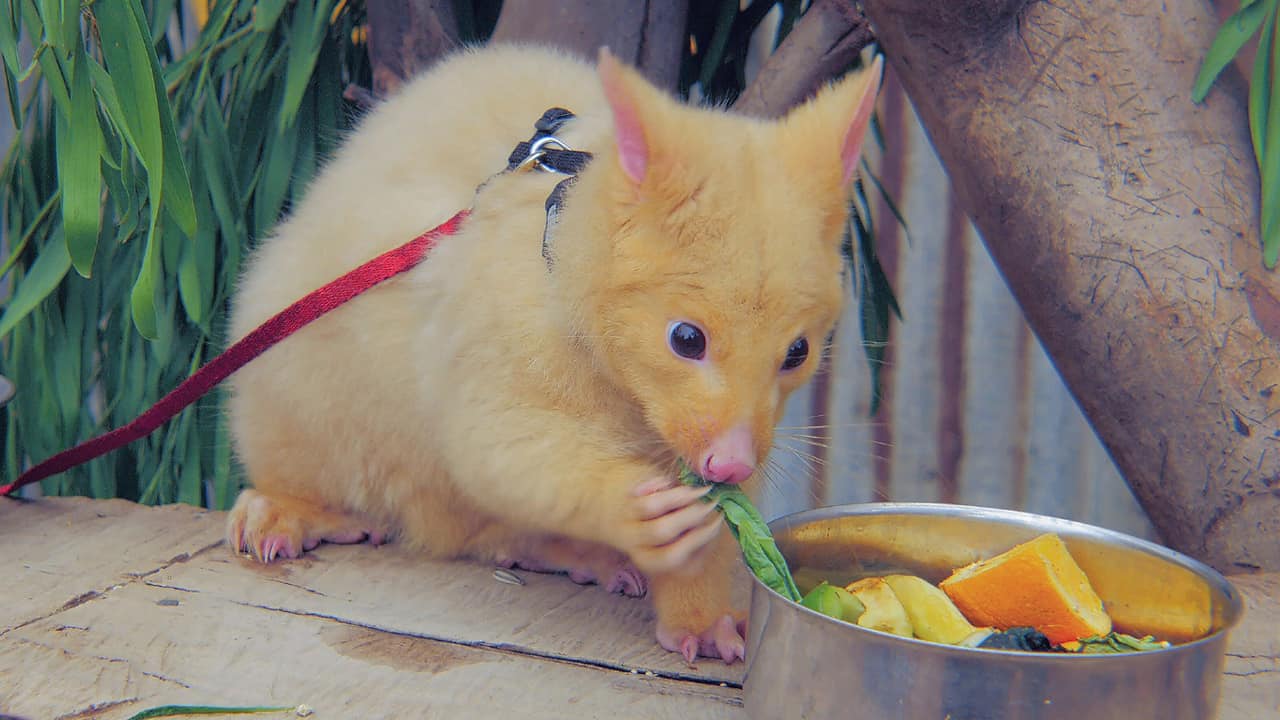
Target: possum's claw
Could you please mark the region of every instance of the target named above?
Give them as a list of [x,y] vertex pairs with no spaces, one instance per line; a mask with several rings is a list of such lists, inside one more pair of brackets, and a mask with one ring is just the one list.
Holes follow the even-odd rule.
[[271,563],[278,559],[295,559],[323,542],[350,544],[367,541],[376,546],[385,542],[387,533],[369,528],[369,524],[354,516],[332,511],[309,502],[248,489],[242,492],[228,518],[227,543],[235,553],[248,552],[263,563]]
[[631,565],[625,565],[617,569],[612,579],[606,586],[606,592],[619,594],[629,597],[644,597],[647,592],[647,580],[644,575]]

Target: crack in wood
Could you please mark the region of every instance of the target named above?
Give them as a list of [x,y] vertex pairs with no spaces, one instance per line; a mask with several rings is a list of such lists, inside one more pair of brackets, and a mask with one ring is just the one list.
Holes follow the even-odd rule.
[[[742,682],[723,680],[684,673],[633,667],[620,663],[575,656],[561,655],[512,643],[477,640],[470,641],[434,634],[405,632],[322,613],[291,609],[236,600],[229,600],[234,604],[250,608],[302,617],[308,617],[331,621],[343,625],[402,637],[423,639],[453,645],[493,651],[561,663],[573,666],[586,667],[629,674],[643,674],[651,677],[731,689],[742,689]],[[717,699],[732,705],[736,704],[732,698],[717,697]]]
[[96,717],[101,713],[106,710],[138,702],[139,698],[135,696],[122,699],[91,704],[83,709],[67,714],[57,716],[54,720],[86,720],[90,718]]
[[1280,668],[1264,668],[1262,669],[1252,670],[1243,672],[1230,670],[1224,671],[1224,675],[1236,677],[1249,677],[1272,673],[1280,673]]
[[[104,598],[111,592],[167,569],[178,563],[186,562],[201,555],[206,552],[223,544],[220,540],[204,546],[191,553],[180,553],[150,571],[124,574],[126,579],[122,582],[116,582],[97,590],[91,589],[77,595],[53,611],[31,618],[0,630],[0,639],[9,633],[48,619],[92,600]],[[177,590],[182,588],[171,588]]]

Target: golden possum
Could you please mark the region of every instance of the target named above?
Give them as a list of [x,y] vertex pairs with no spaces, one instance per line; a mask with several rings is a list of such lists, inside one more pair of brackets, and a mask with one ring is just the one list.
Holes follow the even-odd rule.
[[[254,487],[241,493],[229,518],[228,542],[265,562],[295,557],[321,543],[397,540],[437,558],[468,557],[536,570],[567,570],[576,582],[598,581],[610,591],[652,596],[661,646],[687,657],[743,658],[743,614],[731,607],[729,579],[739,551],[703,492],[675,484],[675,461],[682,458],[709,480],[755,486],[786,397],[810,377],[843,303],[841,242],[850,190],[881,67],[846,78],[776,123],[680,104],[602,50],[597,67],[545,48],[497,46],[459,52],[434,66],[372,112],[322,172],[286,221],[254,252],[233,302],[232,333],[237,339],[305,293],[471,206],[475,209],[456,235],[444,238],[421,265],[325,316],[244,368],[233,378],[229,415],[235,446]],[[543,258],[544,202],[562,176],[536,171],[498,174],[515,144],[529,136],[534,120],[554,105],[578,114],[558,137],[596,156],[569,191],[550,240],[553,264]]]

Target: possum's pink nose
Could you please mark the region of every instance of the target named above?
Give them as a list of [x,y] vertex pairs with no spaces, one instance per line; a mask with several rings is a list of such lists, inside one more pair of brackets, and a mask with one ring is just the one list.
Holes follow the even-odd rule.
[[702,454],[700,466],[703,478],[715,482],[734,484],[743,482],[753,473],[756,457],[750,430],[747,426],[743,425],[731,429],[712,441],[708,448]]

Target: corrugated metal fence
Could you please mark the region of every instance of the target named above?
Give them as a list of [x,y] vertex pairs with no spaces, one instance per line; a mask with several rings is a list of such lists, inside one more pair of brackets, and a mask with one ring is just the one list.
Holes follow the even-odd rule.
[[[869,374],[853,303],[839,328],[829,378],[797,393],[781,426],[780,444],[800,447],[819,461],[780,449],[774,455],[782,469],[769,482],[761,510],[770,517],[819,505],[884,500],[954,502],[1024,510],[1079,520],[1153,539],[1154,531],[1030,329],[973,227],[957,206],[945,174],[892,71],[887,75],[879,109],[887,150],[868,148],[878,175],[907,220],[908,237],[882,202],[875,209],[878,252],[897,294],[904,320],[894,323],[883,373],[884,395],[878,415],[869,418]],[[784,439],[788,435],[805,435],[821,445],[802,448],[802,438]]]

